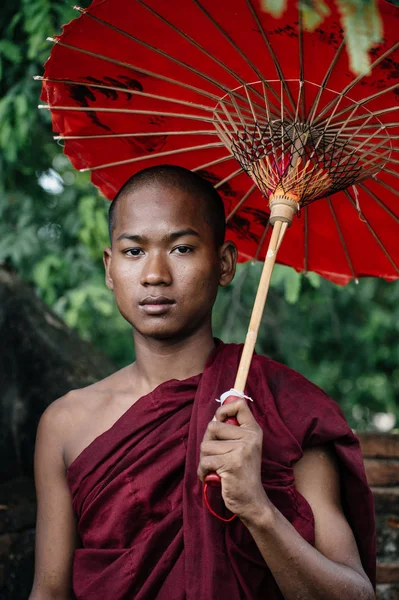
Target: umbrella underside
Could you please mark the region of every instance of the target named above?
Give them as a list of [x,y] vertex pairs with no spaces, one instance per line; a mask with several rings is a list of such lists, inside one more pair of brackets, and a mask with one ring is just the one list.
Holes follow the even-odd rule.
[[224,198],[230,237],[239,247],[241,260],[264,259],[270,234],[269,201],[278,193],[292,197],[301,210],[280,250],[279,261],[301,271],[313,270],[340,284],[362,276],[373,275],[392,280],[399,277],[397,163],[399,128],[397,117],[399,64],[397,34],[399,23],[397,7],[381,3],[386,41],[372,52],[371,75],[354,77],[350,73],[338,17],[333,9],[324,27],[312,33],[304,31],[294,2],[279,21],[262,12],[256,0],[164,2],[157,0],[126,2],[111,0],[95,0],[82,16],[65,27],[46,65],[42,97],[52,111],[53,127],[76,168],[92,171],[92,180],[110,200],[130,175],[147,166],[171,162],[192,169],[211,181]]

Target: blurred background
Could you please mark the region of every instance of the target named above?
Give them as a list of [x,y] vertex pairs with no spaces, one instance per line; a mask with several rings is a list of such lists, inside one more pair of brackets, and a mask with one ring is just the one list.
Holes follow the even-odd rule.
[[[86,385],[135,360],[130,327],[118,313],[111,292],[105,287],[102,260],[102,248],[108,244],[107,215],[109,204],[90,183],[88,174],[75,172],[59,145],[53,141],[49,113],[37,110],[41,86],[32,76],[40,75],[51,48],[45,38],[60,32],[61,26],[77,14],[64,0],[3,0],[0,18],[0,449],[0,598],[27,598],[31,585],[35,510],[32,468],[35,433],[39,416],[50,402],[72,388]],[[314,274],[300,275],[290,268],[277,266],[256,350],[297,370],[322,388],[339,403],[353,429],[370,432],[369,440],[389,432],[396,445],[392,457],[384,450],[372,451],[369,457],[393,461],[399,449],[394,431],[399,415],[399,284],[366,278],[342,288],[334,285]],[[262,264],[240,265],[233,285],[220,291],[214,313],[215,335],[227,342],[243,342]],[[392,516],[397,496],[382,506],[394,523],[379,536],[389,562],[398,553],[399,519]],[[376,484],[385,488],[399,485],[393,469]],[[399,598],[396,582],[385,582],[385,599]]]

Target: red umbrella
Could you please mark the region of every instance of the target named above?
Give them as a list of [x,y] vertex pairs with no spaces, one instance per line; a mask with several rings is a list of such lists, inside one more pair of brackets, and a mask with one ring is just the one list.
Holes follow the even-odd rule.
[[[279,252],[278,262],[302,271],[313,271],[341,285],[363,276],[376,276],[391,280],[399,278],[399,214],[397,192],[398,89],[399,59],[398,52],[399,8],[382,0],[379,5],[384,27],[384,42],[371,51],[371,74],[354,76],[350,71],[341,27],[334,5],[329,5],[331,15],[312,33],[304,30],[296,2],[290,0],[284,16],[277,20],[261,10],[259,0],[175,0],[171,3],[160,0],[95,0],[81,16],[64,27],[47,61],[41,98],[51,110],[54,130],[65,143],[65,152],[77,169],[90,170],[93,181],[110,200],[131,174],[147,166],[171,162],[192,169],[211,181],[221,194],[226,207],[229,236],[238,245],[240,261],[267,258],[255,318],[250,331],[242,377],[235,389],[243,391],[272,269],[285,230],[293,219],[293,226]],[[274,218],[269,222],[270,203],[276,205]],[[275,234],[268,250],[272,230]]]

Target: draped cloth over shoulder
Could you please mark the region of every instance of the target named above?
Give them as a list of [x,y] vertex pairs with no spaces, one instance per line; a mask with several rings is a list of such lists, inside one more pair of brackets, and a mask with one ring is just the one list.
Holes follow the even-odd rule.
[[[212,516],[203,504],[202,485],[197,476],[199,449],[207,424],[212,418],[217,407],[215,399],[231,387],[242,347],[219,343],[209,359],[203,374],[181,381],[173,380],[166,382],[138,401],[107,431],[86,448],[70,466],[68,476],[82,547],[75,552],[73,582],[77,599],[94,600],[100,597],[115,600],[208,600],[216,598],[232,600],[283,599],[247,528],[237,519],[226,526]],[[262,464],[262,481],[269,498],[309,543],[314,545],[314,523],[311,508],[295,487],[292,466],[309,446],[332,443],[340,468],[343,507],[356,539],[363,565],[374,585],[375,579],[375,538],[373,500],[366,481],[359,445],[336,404],[318,388],[290,369],[263,357],[254,356],[246,393],[255,399],[250,408],[264,432]]]

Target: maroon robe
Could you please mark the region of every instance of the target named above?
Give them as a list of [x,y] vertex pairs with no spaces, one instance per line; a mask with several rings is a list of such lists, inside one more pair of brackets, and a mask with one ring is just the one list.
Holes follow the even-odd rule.
[[[213,517],[204,506],[202,493],[203,487],[197,476],[199,449],[206,427],[218,406],[215,399],[232,386],[243,346],[219,343],[209,359],[203,373],[183,381],[172,380],[164,383],[130,407],[109,430],[97,437],[71,464],[67,473],[83,547],[75,551],[73,574],[74,590],[77,598],[87,600],[210,600],[227,598],[231,600],[279,600],[283,597],[250,534],[238,518],[227,525]],[[321,444],[332,443],[340,465],[342,500],[345,513],[354,533],[364,567],[373,584],[375,579],[375,537],[373,499],[366,481],[359,444],[335,403],[323,392],[297,373],[265,357],[254,356],[245,393],[255,399],[250,408],[264,432],[262,463],[262,481],[269,498],[309,544],[314,544],[314,521],[310,506],[294,487],[293,464],[301,458],[304,449]]]

